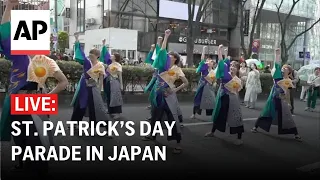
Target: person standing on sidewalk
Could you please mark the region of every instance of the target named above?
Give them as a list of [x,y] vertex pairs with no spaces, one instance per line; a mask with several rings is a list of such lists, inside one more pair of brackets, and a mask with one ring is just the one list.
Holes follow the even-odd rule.
[[[26,170],[26,175],[39,176],[44,179],[47,174],[49,169],[49,165],[48,161],[38,160],[40,161],[33,161],[27,158],[27,160],[23,160],[23,155],[26,147],[30,146],[32,150],[31,154],[35,154],[35,146],[43,146],[48,150],[49,146],[53,146],[53,137],[51,133],[47,135],[43,135],[43,121],[50,121],[49,116],[47,115],[12,115],[10,111],[10,95],[15,94],[42,94],[47,93],[46,90],[45,83],[47,79],[42,77],[54,77],[58,82],[57,86],[50,92],[47,94],[57,94],[64,90],[68,84],[68,80],[54,60],[44,55],[36,55],[32,57],[25,55],[11,55],[10,37],[11,35],[11,11],[20,4],[18,0],[8,0],[6,3],[6,7],[2,19],[0,29],[0,53],[3,53],[6,57],[6,59],[11,61],[12,65],[10,75],[10,83],[8,89],[8,93],[5,98],[0,121],[0,137],[1,141],[11,141],[12,122],[18,122],[22,123],[27,121],[32,122],[29,128],[29,132],[27,132],[27,128],[21,128],[21,132],[19,136],[14,136],[13,139],[16,146],[20,146],[22,148],[22,152],[18,159],[18,165],[15,166],[13,170]],[[43,63],[40,67],[39,62]],[[39,135],[35,135],[36,132]]]
[[257,69],[257,65],[254,63],[252,63],[250,69],[251,67],[251,70],[248,75],[245,87],[246,89],[244,100],[245,104],[247,108],[254,109],[255,107],[255,102],[256,104],[258,94],[262,92],[260,78],[260,74],[258,70]]
[[290,89],[289,87],[290,95],[290,100],[291,110],[291,114],[294,114],[294,94],[296,90],[297,83],[299,82],[299,79],[297,75],[297,71],[293,69],[291,65],[289,63],[288,68],[290,69],[289,76],[289,77],[292,81],[293,86]]
[[315,109],[317,99],[319,95],[320,81],[320,68],[318,67],[314,69],[314,74],[309,76],[307,82],[309,86],[309,88],[307,92],[307,106],[305,110],[306,111],[308,111],[313,112]]
[[306,81],[304,81],[300,80],[300,84],[302,88],[301,90],[300,99],[302,101],[307,102],[308,94],[308,90],[310,86],[308,85]]

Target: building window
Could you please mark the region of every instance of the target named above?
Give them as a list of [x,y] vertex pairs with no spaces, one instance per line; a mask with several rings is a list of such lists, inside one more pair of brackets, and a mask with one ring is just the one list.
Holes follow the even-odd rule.
[[77,31],[80,32],[84,32],[85,30],[85,0],[77,0]]
[[69,28],[70,30],[69,26],[70,28],[70,19],[66,18],[64,20],[64,31],[69,33]]

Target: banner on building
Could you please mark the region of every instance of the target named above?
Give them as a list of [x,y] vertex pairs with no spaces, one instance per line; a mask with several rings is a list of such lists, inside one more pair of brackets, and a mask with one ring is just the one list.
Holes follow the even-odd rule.
[[255,39],[252,43],[252,53],[251,58],[255,59],[259,59],[259,55],[257,54],[259,54],[260,46],[260,40],[259,39]]
[[245,10],[244,15],[244,27],[243,32],[244,30],[244,36],[248,36],[249,34],[249,29],[250,15],[250,10]]
[[258,54],[260,49],[260,40],[259,39],[255,39],[252,43],[252,53],[254,53]]

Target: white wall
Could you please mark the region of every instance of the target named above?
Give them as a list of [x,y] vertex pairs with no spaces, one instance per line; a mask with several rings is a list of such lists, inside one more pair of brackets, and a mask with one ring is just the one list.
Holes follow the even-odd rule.
[[89,19],[91,18],[95,19],[95,24],[93,25],[88,26],[86,29],[96,29],[101,28],[102,22],[102,9],[100,8],[103,8],[101,0],[86,0],[85,7],[85,19]]
[[[102,22],[102,0],[86,0],[85,3],[85,19],[89,19],[91,18],[95,19],[95,24],[87,27],[86,30],[94,29],[98,29],[101,28]],[[75,0],[66,0],[65,3],[66,7],[70,7],[71,14],[70,23],[70,29],[69,36],[73,36],[74,33],[77,32],[77,1]],[[107,0],[104,0],[105,6],[110,6],[111,1]]]

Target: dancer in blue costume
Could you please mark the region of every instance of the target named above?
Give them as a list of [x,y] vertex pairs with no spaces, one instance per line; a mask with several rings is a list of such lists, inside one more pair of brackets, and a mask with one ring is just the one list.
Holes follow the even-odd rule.
[[[83,65],[83,71],[84,71],[82,75],[72,102],[73,107],[74,107],[71,119],[73,121],[81,121],[88,109],[89,120],[96,123],[100,121],[107,121],[111,120],[106,109],[102,98],[101,91],[103,84],[103,80],[105,76],[105,68],[102,62],[100,62],[98,58],[101,56],[99,49],[91,49],[89,53],[89,57],[86,56],[83,50],[80,46],[80,43],[78,39],[78,34],[75,34],[75,40],[76,38],[75,47],[75,60]],[[101,52],[105,52],[104,50]]]
[[[11,123],[16,121],[21,122],[32,121],[29,131],[30,136],[26,136],[26,129],[21,127],[21,134],[18,136],[14,136],[13,139],[16,145],[21,147],[23,151],[22,154],[24,154],[25,148],[29,145],[32,149],[32,153],[35,153],[34,146],[43,146],[47,148],[53,144],[53,139],[52,134],[47,134],[50,136],[45,136],[40,132],[43,132],[43,121],[49,121],[49,117],[46,115],[10,115],[10,94],[28,94],[45,93],[45,82],[46,78],[41,79],[41,84],[33,68],[37,61],[44,61],[49,64],[49,66],[41,67],[46,69],[44,77],[54,77],[58,82],[57,86],[48,94],[56,94],[64,90],[68,84],[68,81],[54,60],[42,55],[37,55],[31,58],[26,55],[11,55],[10,29],[11,25],[10,22],[11,14],[11,10],[15,7],[19,5],[19,1],[15,0],[7,0],[6,8],[2,18],[0,29],[0,53],[5,55],[7,59],[11,61],[12,65],[10,75],[10,82],[7,95],[4,101],[4,105],[2,111],[0,123],[0,135],[1,141],[11,141],[11,132],[12,130]],[[33,175],[46,175],[48,171],[48,161],[33,161],[29,160],[23,161],[22,156],[19,156],[18,161],[18,165],[15,166],[14,170],[20,170],[24,169]],[[33,136],[36,131],[39,136]],[[32,66],[28,65],[32,63]]]
[[237,76],[239,69],[239,63],[234,61],[231,64],[229,59],[223,60],[222,53],[223,44],[219,46],[218,55],[219,61],[216,73],[216,78],[220,80],[220,85],[215,102],[216,103],[214,111],[212,116],[213,120],[213,126],[211,131],[204,136],[209,137],[213,137],[216,130],[223,132],[225,132],[227,124],[230,128],[230,134],[237,134],[238,136],[237,140],[234,144],[239,145],[243,144],[242,140],[242,134],[244,131],[243,122],[238,92],[241,90],[242,86],[241,80]]
[[[176,140],[177,144],[174,150],[174,153],[181,153],[182,150],[180,146],[181,136],[181,131],[179,115],[181,114],[176,94],[176,92],[180,90],[188,85],[188,81],[183,73],[181,68],[176,65],[180,63],[180,57],[178,53],[171,52],[167,55],[166,47],[171,31],[166,29],[165,35],[160,52],[158,53],[154,63],[153,62],[153,67],[159,69],[159,74],[157,77],[156,83],[151,93],[152,105],[152,114],[151,125],[153,129],[156,121],[161,121],[164,113],[165,113],[169,122],[175,122],[174,128],[171,136],[168,136],[168,140]],[[156,135],[150,135],[142,139],[144,140],[156,140]],[[175,87],[174,82],[179,79],[181,79],[183,83],[179,87]]]
[[[161,36],[157,38],[159,39],[158,40],[156,45],[151,45],[151,49],[150,50],[145,61],[145,63],[152,65],[157,54],[160,51],[161,47],[160,48],[163,38]],[[156,69],[154,69],[153,75],[151,80],[148,84],[144,90],[145,93],[150,92],[151,92],[153,87],[154,87],[156,80],[156,78],[158,74],[158,70]],[[151,104],[150,105],[145,109],[151,109]],[[150,117],[145,120],[151,120],[151,117]],[[151,100],[149,96],[149,98],[150,104],[151,102]]]
[[202,109],[206,110],[206,114],[207,116],[211,116],[212,115],[215,104],[215,91],[214,87],[215,81],[215,72],[213,68],[214,68],[214,61],[210,58],[205,59],[206,46],[204,46],[203,49],[201,58],[202,60],[199,65],[196,71],[197,73],[201,73],[201,78],[200,78],[198,86],[194,100],[193,115],[192,113],[191,119],[197,118],[194,116],[197,114],[201,115],[202,111]]
[[258,132],[257,129],[260,128],[268,132],[270,131],[271,125],[278,125],[278,134],[294,134],[294,138],[299,141],[301,141],[301,137],[299,135],[291,113],[290,100],[290,95],[289,88],[293,86],[292,81],[289,77],[290,70],[291,70],[289,66],[283,66],[281,69],[280,49],[276,49],[276,60],[272,72],[272,76],[274,80],[274,86],[273,86],[266,104],[260,116],[256,122],[255,127],[250,130],[254,133]]
[[103,57],[110,57],[109,59],[105,58],[104,60],[104,64],[106,68],[106,77],[103,82],[104,88],[104,92],[107,102],[108,109],[108,113],[116,120],[120,118],[120,114],[122,113],[122,107],[123,103],[122,94],[123,89],[122,72],[122,65],[120,64],[121,58],[119,53],[114,53],[112,56],[108,55]]

